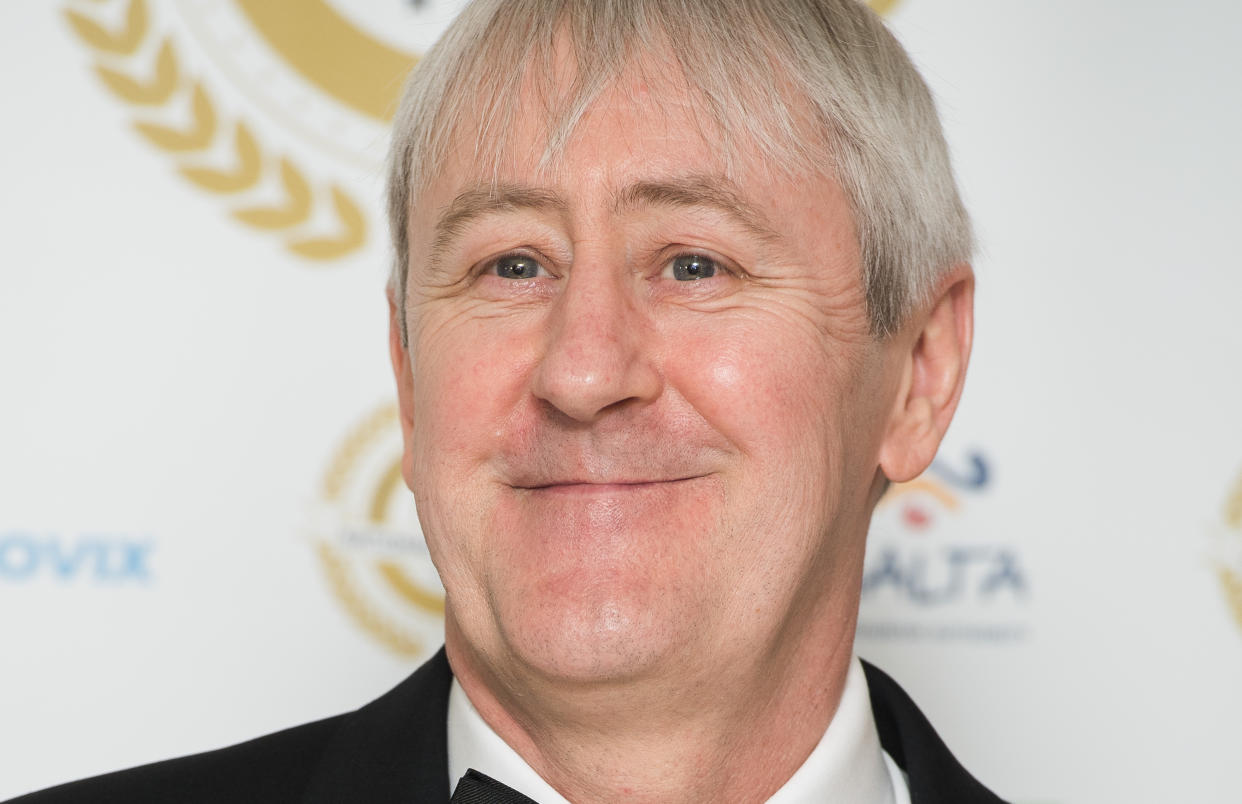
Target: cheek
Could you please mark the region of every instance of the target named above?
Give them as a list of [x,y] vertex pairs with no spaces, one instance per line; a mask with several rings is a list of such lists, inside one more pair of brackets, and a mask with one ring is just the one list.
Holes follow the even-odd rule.
[[446,315],[426,318],[419,329],[411,331],[413,417],[410,447],[411,484],[423,532],[445,586],[467,597],[477,584],[475,570],[488,546],[476,536],[489,532],[488,512],[494,507],[496,488],[489,473],[488,457],[494,455],[524,387],[529,358],[498,330],[495,320]]
[[822,454],[825,438],[831,435],[834,410],[839,410],[844,384],[842,361],[831,359],[821,334],[808,327],[781,321],[772,316],[753,316],[709,328],[693,327],[669,335],[678,346],[665,363],[669,382],[706,421],[752,459],[785,456],[791,460],[806,451]]
[[476,468],[499,438],[509,412],[520,397],[529,373],[530,351],[520,348],[525,339],[511,328],[503,331],[497,320],[461,317],[442,321],[426,321],[411,344],[416,358],[413,364],[413,444],[416,466],[424,475],[438,478],[449,470],[456,472]]

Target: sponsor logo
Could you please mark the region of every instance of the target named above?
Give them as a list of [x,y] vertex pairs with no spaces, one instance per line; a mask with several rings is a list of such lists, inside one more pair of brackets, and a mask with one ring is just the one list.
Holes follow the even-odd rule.
[[138,134],[194,188],[217,199],[237,222],[261,235],[276,238],[294,255],[317,263],[339,259],[363,248],[375,226],[378,205],[358,203],[374,196],[373,177],[381,172],[389,124],[405,76],[460,4],[431,2],[343,3],[324,0],[92,0],[69,0],[63,14],[76,39],[91,53],[94,70],[106,90],[129,111]]
[[1028,630],[1025,609],[1032,593],[1030,573],[1019,546],[997,537],[992,531],[980,529],[972,510],[989,492],[993,481],[991,465],[983,453],[975,452],[955,466],[939,459],[923,477],[891,488],[878,505],[872,522],[864,568],[859,634],[863,638],[909,638],[972,639],[984,641],[1009,640],[1024,637]]
[[443,636],[444,594],[417,522],[413,499],[401,475],[402,446],[396,404],[386,404],[359,421],[340,442],[322,478],[319,507],[312,526],[313,544],[330,591],[356,627],[387,649],[400,656],[422,658],[441,644]]
[[1239,628],[1242,629],[1242,472],[1225,499],[1221,527],[1217,530],[1215,570],[1228,609]]
[[143,584],[153,579],[150,562],[153,544],[151,538],[109,533],[84,533],[71,535],[42,531],[0,531],[0,583],[19,583],[46,580],[107,584]]

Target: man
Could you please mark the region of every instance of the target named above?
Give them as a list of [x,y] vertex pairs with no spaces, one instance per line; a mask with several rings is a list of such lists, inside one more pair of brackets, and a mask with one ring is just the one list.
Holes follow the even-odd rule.
[[852,655],[866,533],[872,509],[889,482],[911,480],[931,462],[961,392],[972,334],[971,238],[928,91],[876,16],[852,0],[481,0],[469,6],[414,73],[395,123],[389,207],[397,259],[390,288],[392,353],[405,435],[404,472],[446,592],[446,649],[395,690],[362,710],[221,750],[39,793],[28,801],[446,801],[535,801],[947,802],[998,801],[960,767],[899,687]]

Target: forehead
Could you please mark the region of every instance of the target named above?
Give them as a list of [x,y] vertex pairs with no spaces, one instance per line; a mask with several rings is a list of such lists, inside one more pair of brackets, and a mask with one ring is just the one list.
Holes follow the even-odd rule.
[[459,140],[414,212],[414,220],[429,224],[435,216],[434,255],[468,223],[490,213],[539,209],[568,218],[578,214],[619,214],[642,207],[700,207],[721,213],[759,240],[775,240],[778,236],[765,206],[770,171],[753,147],[726,146],[727,138],[709,123],[684,84],[637,72],[622,76],[584,109],[565,142],[553,148],[546,99],[532,92],[514,107],[514,114],[494,152],[483,155],[474,144]]
[[541,212],[562,220],[572,237],[602,234],[597,225],[641,209],[662,211],[646,220],[645,237],[708,238],[727,229],[735,233],[725,238],[752,259],[779,264],[772,276],[832,275],[852,292],[861,289],[861,260],[851,207],[837,180],[811,171],[795,176],[773,164],[757,143],[716,126],[691,88],[676,78],[638,70],[621,75],[583,110],[566,142],[552,149],[547,97],[531,90],[519,100],[496,150],[485,157],[469,138],[458,138],[442,167],[412,211],[410,230],[411,263],[438,267],[461,239],[494,214]]
[[813,141],[808,114],[797,120],[802,138],[782,137],[778,126],[733,125],[671,59],[658,54],[634,60],[594,92],[584,91],[575,63],[565,55],[551,62],[548,73],[535,74],[531,67],[510,98],[474,97],[464,110],[444,157],[410,210],[407,244],[413,264],[426,260],[435,265],[461,235],[492,214],[538,210],[554,213],[571,229],[641,208],[700,210],[695,224],[683,218],[681,234],[695,235],[695,226],[731,225],[767,254],[791,263],[807,265],[812,254],[835,253],[844,272],[837,274],[851,285],[862,283],[861,261],[851,205],[829,169],[821,164],[818,169],[799,157],[798,145]]

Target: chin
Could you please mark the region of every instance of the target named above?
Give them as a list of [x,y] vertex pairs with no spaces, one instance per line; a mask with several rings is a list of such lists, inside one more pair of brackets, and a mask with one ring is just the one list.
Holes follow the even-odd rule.
[[541,595],[512,612],[496,611],[501,636],[508,650],[524,665],[546,678],[588,684],[627,680],[659,674],[662,668],[676,665],[678,652],[687,648],[690,636],[669,613],[683,609],[667,599],[657,602],[642,594],[619,594],[617,590],[595,585],[570,595],[558,594]]

